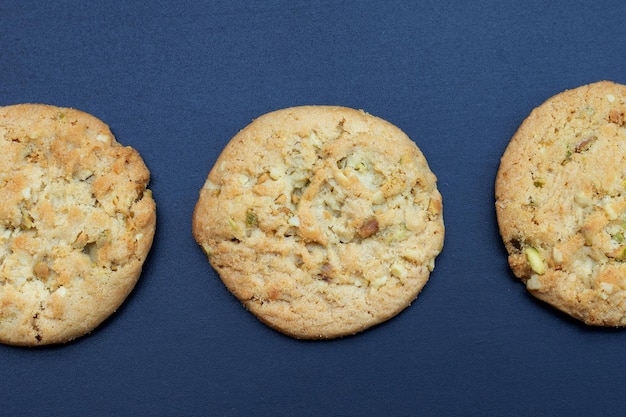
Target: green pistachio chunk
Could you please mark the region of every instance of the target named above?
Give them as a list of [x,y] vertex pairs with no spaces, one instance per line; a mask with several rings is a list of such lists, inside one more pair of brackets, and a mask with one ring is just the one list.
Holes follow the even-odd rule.
[[246,213],[246,225],[249,227],[256,227],[258,223],[258,218],[256,214],[252,209],[248,209]]
[[532,270],[536,273],[540,275],[545,272],[545,265],[539,253],[536,249],[532,247],[528,247],[524,251],[530,266]]

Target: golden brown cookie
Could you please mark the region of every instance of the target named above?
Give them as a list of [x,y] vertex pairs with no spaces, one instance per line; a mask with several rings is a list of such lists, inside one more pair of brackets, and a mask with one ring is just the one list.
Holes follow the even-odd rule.
[[296,338],[330,338],[353,334],[393,317],[412,302],[426,283],[443,246],[444,232],[441,196],[436,187],[436,179],[419,149],[400,129],[385,121],[361,111],[341,107],[303,106],[276,111],[258,118],[230,141],[214,165],[200,193],[193,217],[193,234],[228,289],[261,321],[282,332]]
[[604,81],[566,91],[551,98],[532,112],[513,137],[502,158],[495,185],[497,219],[513,273],[525,283],[528,291],[538,298],[590,325],[613,326],[626,326],[626,86]]
[[137,151],[117,143],[107,125],[90,115],[73,109],[34,104],[0,107],[0,247],[0,343],[30,346],[66,342],[91,331],[116,310],[134,287],[152,243],[156,223],[155,204],[147,185],[150,173]]

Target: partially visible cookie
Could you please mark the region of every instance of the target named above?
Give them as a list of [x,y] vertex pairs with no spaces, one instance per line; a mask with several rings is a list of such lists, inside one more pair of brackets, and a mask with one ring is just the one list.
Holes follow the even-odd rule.
[[513,273],[522,280],[533,295],[589,325],[612,326],[626,326],[626,86],[604,81],[569,90],[552,97],[532,112],[512,138],[502,158],[495,185],[497,219]]
[[426,283],[445,240],[441,196],[436,187],[436,179],[419,149],[400,129],[385,121],[361,111],[341,107],[303,106],[276,111],[258,118],[234,137],[219,156],[202,189],[193,216],[193,234],[228,289],[262,322],[292,337],[308,339],[337,337],[355,333],[393,317],[413,301]]
[[116,310],[134,287],[152,243],[156,222],[155,203],[147,186],[150,174],[139,154],[133,148],[120,146],[106,124],[92,116],[78,110],[35,104],[0,107],[0,242],[0,343],[31,346],[65,342],[90,332]]

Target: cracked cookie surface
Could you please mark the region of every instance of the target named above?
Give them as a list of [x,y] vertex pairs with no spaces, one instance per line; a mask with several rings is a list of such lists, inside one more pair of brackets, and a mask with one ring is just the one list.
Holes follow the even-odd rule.
[[516,132],[503,155],[495,183],[496,211],[501,235],[509,255],[509,263],[514,274],[524,282],[529,293],[589,325],[626,326],[626,86],[604,81],[563,92],[549,99],[533,111]]
[[296,338],[330,338],[353,334],[393,317],[413,301],[426,283],[443,246],[444,234],[441,196],[436,187],[436,179],[420,150],[400,129],[381,119],[353,109],[327,106],[302,106],[269,113],[257,119],[234,137],[219,156],[202,189],[193,216],[193,234],[228,289],[260,320],[275,329]]
[[152,243],[156,222],[155,203],[148,188],[149,172],[142,159],[134,149],[120,145],[106,125],[95,117],[77,110],[37,104],[22,104],[0,107],[0,265],[0,343],[31,346],[65,342],[90,332],[116,310],[134,287]]

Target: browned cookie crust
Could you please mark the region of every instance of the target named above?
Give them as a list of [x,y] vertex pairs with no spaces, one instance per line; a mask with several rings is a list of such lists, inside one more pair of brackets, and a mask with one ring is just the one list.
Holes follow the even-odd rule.
[[0,343],[33,346],[69,341],[92,330],[116,310],[134,287],[152,242],[155,229],[155,203],[147,186],[150,173],[137,152],[116,142],[108,127],[95,117],[73,109],[33,104],[0,107],[0,247]]
[[227,287],[260,321],[295,338],[333,338],[361,331],[396,315],[413,301],[427,281],[443,245],[444,233],[441,196],[436,187],[436,179],[419,149],[400,129],[385,121],[363,112],[341,107],[305,106],[276,111],[260,117],[233,138],[217,160],[201,192],[193,217],[193,234]]
[[599,82],[560,93],[532,111],[513,137],[502,158],[495,186],[497,216],[502,237],[509,255],[509,263],[515,275],[521,279],[532,294],[587,324],[607,326],[625,326],[626,319],[626,87],[612,82]]

